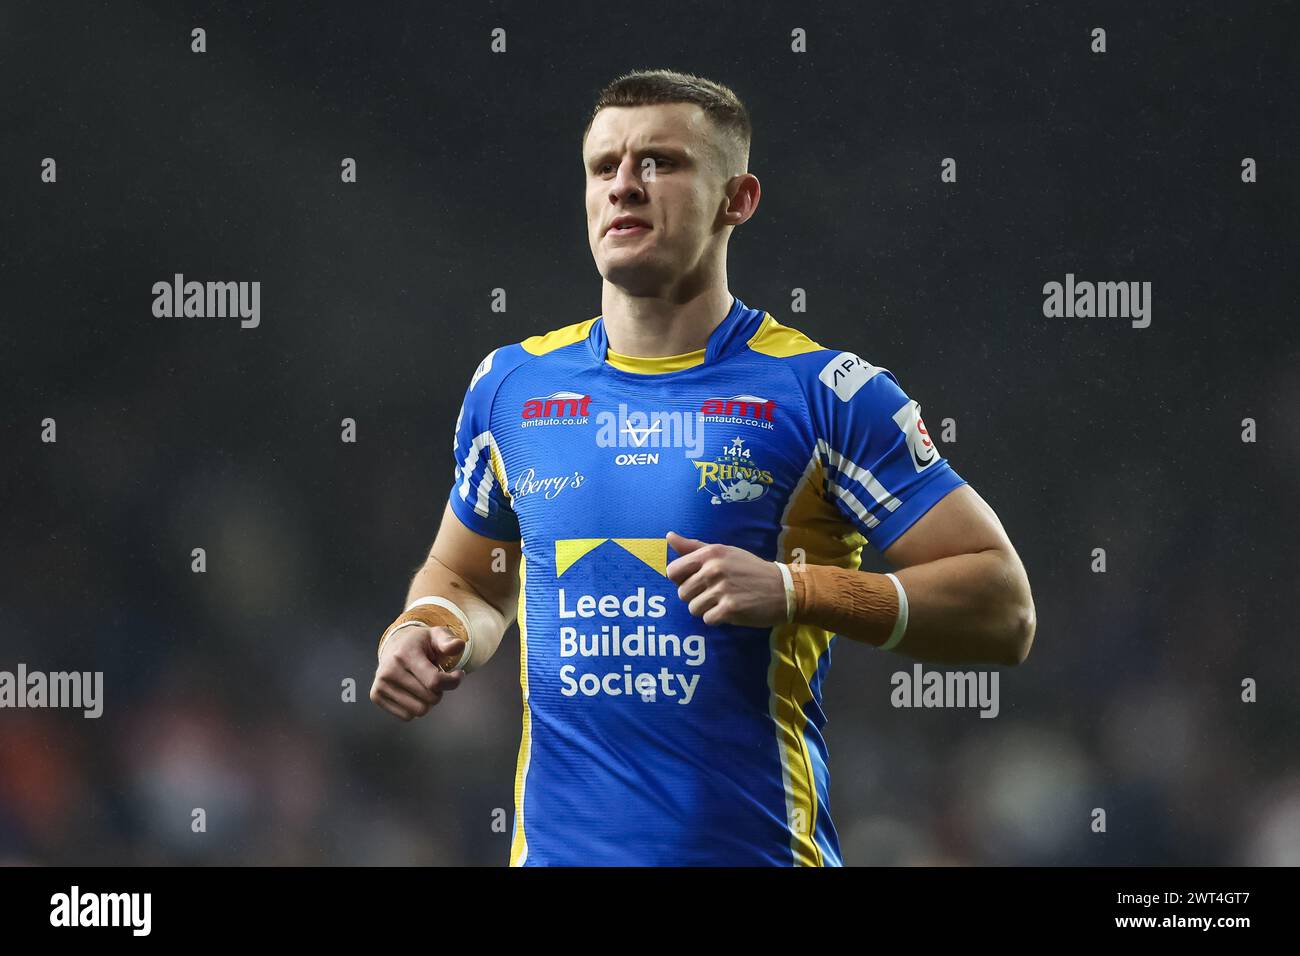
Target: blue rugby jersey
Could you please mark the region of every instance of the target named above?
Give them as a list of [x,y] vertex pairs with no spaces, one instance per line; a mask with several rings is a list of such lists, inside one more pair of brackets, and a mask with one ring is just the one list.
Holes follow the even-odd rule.
[[964,483],[929,437],[918,408],[890,373],[847,351],[828,349],[737,299],[703,350],[652,360],[610,354],[601,316],[493,350],[474,372],[455,427],[455,479],[449,502],[463,524],[487,538],[522,541],[519,605],[522,730],[516,774],[510,865],[842,865],[839,843],[828,806],[829,776],[821,698],[835,635],[798,623],[768,628],[707,624],[690,613],[664,570],[673,558],[665,533],[736,546],[768,559],[858,568],[864,542],[883,551],[954,487]]

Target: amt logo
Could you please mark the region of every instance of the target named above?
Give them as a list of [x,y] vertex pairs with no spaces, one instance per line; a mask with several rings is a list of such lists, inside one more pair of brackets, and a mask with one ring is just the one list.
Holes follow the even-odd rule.
[[738,395],[728,398],[709,398],[701,405],[700,413],[707,415],[733,416],[773,421],[776,401],[751,395]]
[[530,399],[525,402],[521,416],[524,420],[546,418],[575,418],[588,416],[592,396],[566,391],[559,391],[547,396]]

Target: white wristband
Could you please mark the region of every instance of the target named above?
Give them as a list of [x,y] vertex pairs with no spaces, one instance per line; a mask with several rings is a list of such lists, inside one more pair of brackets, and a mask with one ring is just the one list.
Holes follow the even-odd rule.
[[796,609],[796,595],[791,572],[786,564],[779,562],[775,562],[782,575],[786,600],[786,622],[789,623],[793,621]]
[[886,642],[879,646],[878,650],[891,650],[898,645],[902,638],[906,629],[908,621],[908,603],[906,593],[899,579],[892,573],[887,572],[886,576],[891,579],[896,589],[899,602],[899,610],[894,628]]
[[[452,611],[465,630],[465,646],[458,660],[451,670],[460,669],[469,661],[472,648],[472,632],[468,618],[462,610],[455,604],[447,599],[437,596],[426,596],[414,601],[404,610],[408,612],[416,607],[424,605],[433,605],[440,606]],[[384,645],[393,632],[407,626],[427,626],[418,621],[408,621],[390,629],[381,640],[377,653],[381,658]]]

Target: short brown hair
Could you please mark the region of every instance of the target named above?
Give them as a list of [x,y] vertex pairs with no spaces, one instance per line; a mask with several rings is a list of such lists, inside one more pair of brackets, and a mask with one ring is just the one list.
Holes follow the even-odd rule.
[[725,173],[732,175],[747,171],[752,135],[752,126],[747,108],[731,89],[719,83],[694,75],[663,69],[630,72],[618,77],[600,91],[583,132],[582,141],[584,145],[596,115],[605,107],[625,107],[666,103],[690,103],[700,106],[721,134],[716,143],[718,158]]

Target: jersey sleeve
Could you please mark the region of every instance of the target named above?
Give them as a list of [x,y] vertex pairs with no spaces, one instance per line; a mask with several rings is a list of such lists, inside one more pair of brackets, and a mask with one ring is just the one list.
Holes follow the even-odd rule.
[[903,391],[892,371],[872,365],[852,352],[827,353],[808,389],[819,456],[825,477],[825,492],[838,509],[877,551],[884,551],[951,490],[965,483],[940,453],[921,416],[920,405]]
[[519,524],[502,477],[504,470],[491,429],[493,400],[502,377],[500,363],[493,362],[501,350],[497,349],[487,355],[477,368],[466,391],[454,429],[453,449],[455,465],[454,480],[449,499],[453,511],[470,530],[496,540],[514,541],[520,538]]

